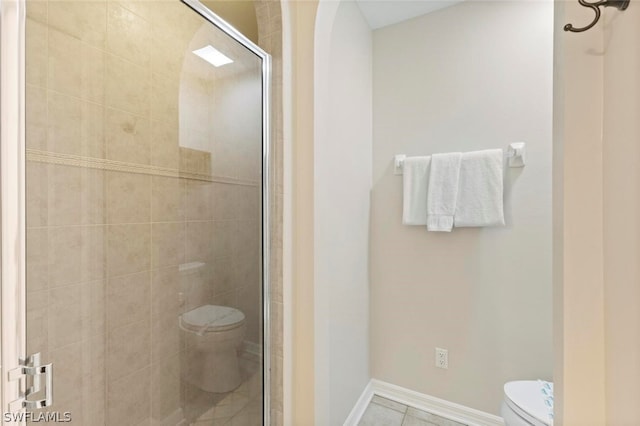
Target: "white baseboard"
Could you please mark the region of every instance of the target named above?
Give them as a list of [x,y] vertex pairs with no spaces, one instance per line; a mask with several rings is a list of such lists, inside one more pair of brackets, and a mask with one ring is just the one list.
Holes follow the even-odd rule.
[[403,404],[411,407],[462,423],[472,426],[504,426],[504,422],[501,417],[468,407],[411,390],[375,379],[372,379],[366,387],[343,426],[356,426],[361,418],[373,395],[377,395]]
[[362,417],[374,394],[372,385],[372,381],[370,381],[365,388],[349,415],[345,421],[343,426],[356,426]]

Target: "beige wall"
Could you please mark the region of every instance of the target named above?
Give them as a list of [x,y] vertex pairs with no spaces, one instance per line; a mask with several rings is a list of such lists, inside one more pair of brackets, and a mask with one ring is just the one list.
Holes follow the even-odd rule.
[[[75,424],[133,425],[145,421],[167,425],[180,407],[190,421],[216,402],[180,379],[188,350],[178,328],[178,314],[206,303],[235,306],[247,314],[247,340],[260,343],[260,158],[259,85],[252,86],[256,104],[247,105],[246,85],[233,85],[233,80],[245,81],[246,73],[236,76],[224,69],[199,75],[201,85],[182,96],[184,76],[197,74],[202,62],[184,61],[190,42],[203,25],[195,13],[179,2],[143,3],[95,2],[36,2],[28,6],[27,33],[27,228],[28,351],[42,351],[45,361],[55,362],[56,410],[72,410]],[[216,129],[185,121],[178,111],[205,98],[204,121]],[[185,134],[209,140],[197,149],[184,148],[179,129],[192,130]],[[205,266],[186,280],[180,279],[179,264],[201,261]],[[238,132],[228,128],[229,118],[219,111],[244,111]],[[251,393],[259,409],[261,378],[257,373]],[[261,66],[255,56],[247,52],[247,70]],[[211,86],[216,86],[225,95],[215,104]],[[209,39],[216,40],[216,30],[209,26]],[[232,93],[236,87],[244,94],[238,97]],[[253,117],[255,125],[246,124]]]
[[603,149],[604,199],[604,297],[605,323],[606,393],[607,425],[635,425],[640,421],[640,310],[637,303],[640,299],[640,143],[640,80],[640,55],[635,41],[640,38],[640,9],[633,2],[627,11],[607,10],[603,24],[604,32],[604,122]]
[[[599,25],[584,33],[574,34],[558,30],[555,35],[554,120],[554,321],[555,355],[554,376],[559,423],[567,425],[605,425],[605,373],[603,289],[603,169],[602,131],[603,95],[602,21]],[[555,29],[559,29],[569,22],[579,26],[593,16],[576,3],[560,1],[556,5]]]
[[[551,190],[552,132],[552,29],[553,3],[549,2],[466,2],[401,23],[374,31],[374,171],[371,237],[371,339],[372,377],[494,414],[498,413],[505,381],[524,379],[552,379]],[[459,228],[450,233],[428,233],[425,228],[401,224],[402,178],[393,174],[394,154],[425,155],[439,152],[505,148],[513,141],[527,142],[527,166],[521,169],[505,168],[505,228]],[[449,349],[449,370],[434,367],[434,347]]]
[[291,398],[288,402],[291,407],[291,425],[313,425],[315,416],[314,319],[314,185],[313,113],[314,79],[314,30],[317,6],[317,1],[295,1],[287,3],[289,21],[284,24],[287,30],[286,41],[288,48],[285,52],[291,80],[289,98],[285,100],[285,111],[290,112],[290,139],[288,143],[290,150],[291,165],[290,180],[285,184],[290,185],[291,193],[285,195],[291,210],[291,256],[289,266],[291,270],[291,281],[289,288],[292,304],[290,308],[291,340]]
[[[588,32],[577,34],[559,33],[556,38],[556,83],[555,160],[556,186],[554,219],[559,229],[554,247],[557,261],[554,268],[555,332],[556,364],[555,378],[560,421],[566,425],[634,425],[640,418],[637,402],[640,391],[638,386],[639,356],[638,330],[639,326],[637,261],[638,257],[637,143],[638,127],[636,118],[638,111],[637,58],[629,41],[637,37],[638,12],[631,8],[626,11],[606,10],[604,19]],[[561,1],[556,3],[556,28],[570,21],[579,27],[591,18],[578,4]]]

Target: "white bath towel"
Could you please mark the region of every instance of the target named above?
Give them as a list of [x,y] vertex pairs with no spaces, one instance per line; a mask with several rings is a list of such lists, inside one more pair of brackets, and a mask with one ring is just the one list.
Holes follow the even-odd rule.
[[463,153],[461,162],[458,195],[454,222],[457,227],[504,226],[503,199],[503,151],[499,149]]
[[421,157],[409,157],[405,158],[403,168],[403,225],[426,225],[427,215],[427,193],[429,174],[429,168],[431,159],[430,155]]
[[456,209],[456,203],[458,195],[458,184],[460,171],[460,167],[462,154],[458,152],[453,153],[439,154],[432,155],[430,174],[428,187],[427,202],[427,229],[430,231],[440,231],[451,232],[454,222],[454,216]]

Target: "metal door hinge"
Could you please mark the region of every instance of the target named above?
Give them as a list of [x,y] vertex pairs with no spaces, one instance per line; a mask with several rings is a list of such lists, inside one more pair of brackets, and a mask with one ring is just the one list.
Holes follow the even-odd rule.
[[[51,406],[53,402],[52,368],[52,364],[41,365],[40,352],[29,356],[26,360],[20,360],[20,367],[10,370],[8,373],[10,381],[20,380],[25,379],[25,390],[22,396],[9,404],[9,410],[13,412],[18,411],[25,408],[29,410],[37,409]],[[41,391],[44,390],[44,399],[29,400],[28,397]],[[44,387],[42,386],[44,377]]]

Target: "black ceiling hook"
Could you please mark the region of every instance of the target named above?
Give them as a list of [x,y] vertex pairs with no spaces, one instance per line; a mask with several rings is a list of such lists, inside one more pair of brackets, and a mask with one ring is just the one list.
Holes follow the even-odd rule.
[[576,28],[571,24],[567,24],[563,27],[565,31],[578,32],[582,32],[587,30],[593,27],[597,23],[600,18],[601,14],[600,6],[605,7],[615,7],[621,11],[626,10],[631,0],[602,0],[597,2],[591,3],[584,0],[578,0],[582,6],[590,8],[594,10],[595,14],[595,19],[588,25],[584,27],[580,28]]

